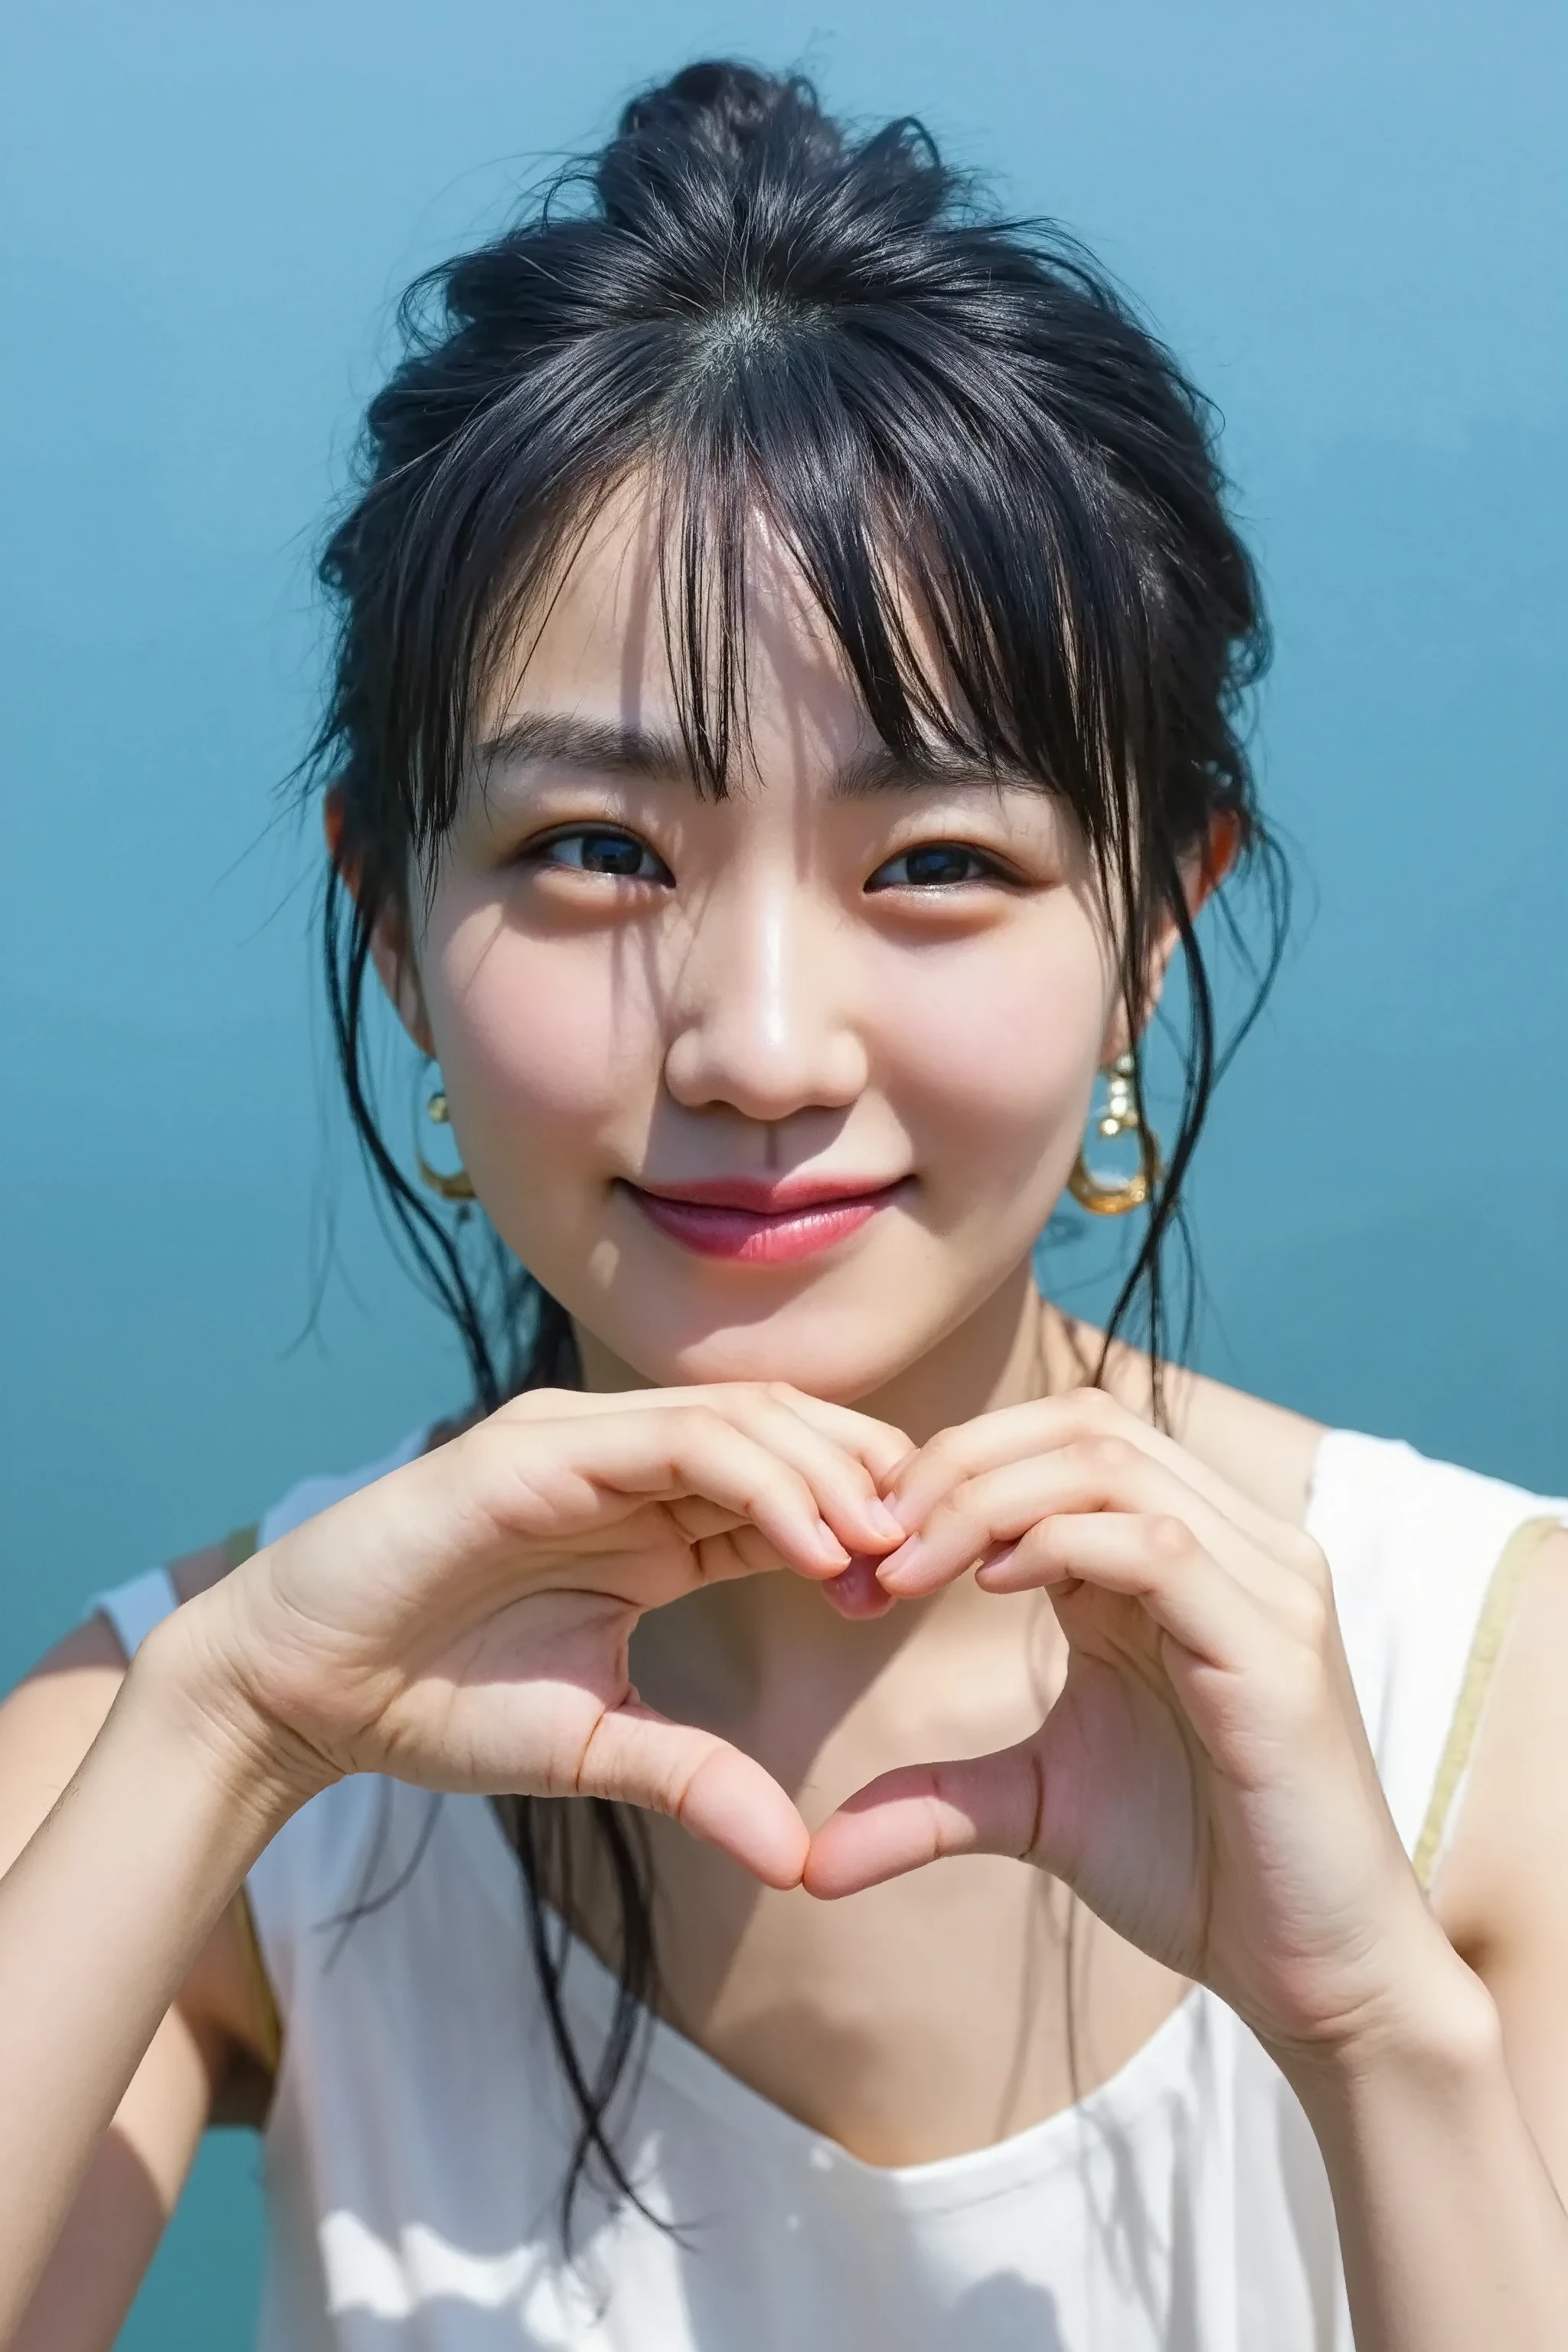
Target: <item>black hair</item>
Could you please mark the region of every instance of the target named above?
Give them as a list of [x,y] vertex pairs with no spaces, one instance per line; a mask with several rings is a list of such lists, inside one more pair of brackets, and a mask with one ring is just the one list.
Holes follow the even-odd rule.
[[[1059,793],[1079,823],[1117,930],[1120,983],[1133,1034],[1142,1029],[1150,940],[1173,920],[1187,973],[1184,1100],[1162,1171],[1143,1143],[1151,1202],[1107,1337],[1138,1327],[1156,1370],[1172,1337],[1165,1246],[1187,1247],[1179,1202],[1219,1063],[1213,998],[1182,879],[1223,833],[1267,885],[1268,945],[1252,963],[1259,997],[1278,959],[1285,912],[1282,868],[1257,813],[1244,722],[1268,647],[1254,567],[1228,517],[1211,411],[1104,273],[1058,228],[1002,217],[910,119],[856,136],[826,116],[809,82],[704,62],[631,101],[602,152],[564,171],[503,234],[421,278],[400,306],[403,357],[367,410],[356,494],[330,537],[321,572],[340,614],[331,691],[311,769],[334,793],[337,825],[322,934],[337,1054],[359,1137],[413,1260],[456,1319],[482,1409],[521,1388],[578,1378],[570,1318],[507,1255],[479,1217],[461,1222],[419,1192],[380,1133],[361,1030],[372,932],[388,908],[405,912],[454,819],[478,701],[616,487],[646,478],[658,497],[662,618],[687,752],[700,789],[722,795],[743,728],[746,537],[760,508],[792,551],[884,744],[914,770],[934,751]],[[605,2122],[655,1982],[650,1886],[637,1823],[595,1809],[620,1909],[621,2011],[601,2063],[588,2068],[563,2020],[548,1811],[523,1798],[505,1807],[528,1889],[547,2011],[581,2122],[563,2218],[591,2160],[632,2197]],[[935,657],[921,658],[906,618],[921,612]]]

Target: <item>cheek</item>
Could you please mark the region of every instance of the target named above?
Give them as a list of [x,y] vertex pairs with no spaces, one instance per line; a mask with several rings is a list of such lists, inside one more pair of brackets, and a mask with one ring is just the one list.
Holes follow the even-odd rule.
[[634,970],[617,966],[598,940],[539,940],[507,926],[491,908],[441,924],[433,917],[421,961],[431,1027],[459,1136],[475,1171],[527,1135],[530,1150],[549,1157],[574,1136],[596,1130],[612,1112],[624,1113],[658,1077],[649,1020]]
[[990,1195],[1033,1171],[1061,1177],[1075,1153],[1108,1026],[1111,992],[1099,944],[1086,917],[1064,895],[1025,919],[906,964],[888,999],[889,1013],[883,1040],[922,1154],[933,1170],[960,1175],[966,1191]]

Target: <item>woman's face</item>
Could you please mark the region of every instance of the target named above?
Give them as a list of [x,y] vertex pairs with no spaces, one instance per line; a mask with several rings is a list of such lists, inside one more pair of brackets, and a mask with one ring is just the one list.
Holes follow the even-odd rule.
[[1113,968],[1076,823],[1047,792],[969,775],[909,775],[889,762],[822,623],[786,560],[759,533],[750,586],[749,738],[724,801],[701,798],[683,763],[644,505],[628,495],[605,512],[575,561],[521,671],[494,691],[484,719],[489,780],[472,782],[443,855],[400,1001],[435,1046],[463,1160],[494,1223],[520,1259],[620,1363],[658,1385],[767,1377],[847,1403],[875,1394],[1026,1275],[1029,1255],[1079,1150],[1096,1068],[1119,1045]]

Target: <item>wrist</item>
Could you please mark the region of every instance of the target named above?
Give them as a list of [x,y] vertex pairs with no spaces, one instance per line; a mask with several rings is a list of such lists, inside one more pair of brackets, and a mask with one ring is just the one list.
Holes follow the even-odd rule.
[[144,1706],[168,1735],[188,1748],[196,1765],[211,1780],[214,1795],[237,1822],[254,1822],[258,1852],[299,1808],[340,1775],[299,1736],[264,1712],[250,1695],[246,1675],[230,1661],[226,1622],[215,1591],[196,1596],[153,1630],[133,1661],[125,1695],[128,1704]]
[[1428,1914],[1429,1937],[1382,1994],[1329,2035],[1269,2050],[1310,2116],[1350,2109],[1387,2094],[1453,2098],[1501,2063],[1500,2023],[1488,1988],[1447,1942]]

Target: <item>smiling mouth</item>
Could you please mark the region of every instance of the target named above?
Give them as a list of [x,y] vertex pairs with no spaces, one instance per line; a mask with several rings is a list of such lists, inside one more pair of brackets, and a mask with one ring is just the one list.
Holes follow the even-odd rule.
[[835,1246],[859,1231],[906,1191],[907,1178],[883,1184],[851,1187],[740,1180],[655,1191],[622,1179],[622,1188],[657,1231],[700,1255],[754,1264],[778,1265],[795,1262]]

